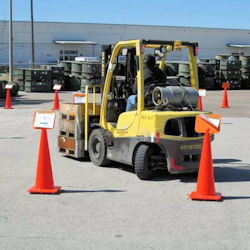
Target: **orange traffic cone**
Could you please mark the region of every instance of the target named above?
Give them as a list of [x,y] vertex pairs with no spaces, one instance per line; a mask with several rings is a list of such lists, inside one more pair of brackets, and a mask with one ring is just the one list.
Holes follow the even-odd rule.
[[12,106],[11,102],[10,89],[7,89],[6,98],[6,100],[4,109],[13,109]]
[[55,106],[51,109],[54,110],[59,110],[59,101],[58,94],[58,90],[55,90],[54,105]]
[[200,161],[197,185],[196,191],[191,193],[189,196],[191,199],[200,200],[220,200],[221,198],[221,194],[215,192],[214,176],[213,169],[212,161],[211,146],[211,142],[209,133],[209,129],[208,129],[205,134],[203,142],[201,157]]
[[227,88],[224,88],[224,93],[223,102],[221,108],[230,108],[228,105],[227,92]]
[[30,193],[41,193],[54,194],[58,192],[58,191],[62,188],[58,186],[54,186],[53,177],[51,166],[50,156],[48,143],[47,134],[47,130],[43,128],[41,130],[40,144],[38,160],[37,168],[36,181],[35,186],[34,186],[27,191]]
[[198,103],[198,108],[201,112],[203,110],[202,103],[202,98],[203,97],[199,96]]

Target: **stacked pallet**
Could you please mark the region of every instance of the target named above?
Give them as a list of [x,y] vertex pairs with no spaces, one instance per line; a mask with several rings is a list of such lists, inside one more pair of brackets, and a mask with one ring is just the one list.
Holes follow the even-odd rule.
[[[60,113],[59,129],[58,144],[58,149],[62,154],[76,158],[83,158],[86,153],[84,149],[85,143],[84,133],[85,111],[85,104],[61,104]],[[100,104],[95,104],[95,114],[93,114],[93,104],[89,102],[88,107],[89,121],[99,123],[100,108]]]

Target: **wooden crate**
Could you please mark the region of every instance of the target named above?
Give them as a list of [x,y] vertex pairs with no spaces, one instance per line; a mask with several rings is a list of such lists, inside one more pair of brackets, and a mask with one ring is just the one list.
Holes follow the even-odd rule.
[[58,135],[58,151],[66,155],[76,158],[83,158],[85,154],[84,145],[84,140],[77,140],[71,137],[63,136]]
[[[60,107],[61,107],[60,109],[61,119],[75,120],[76,122],[80,122],[84,120],[85,114],[85,104],[69,104],[65,103],[67,104],[61,104]],[[93,105],[94,104],[90,103],[88,105],[88,113],[89,115],[93,115]],[[101,104],[96,104],[96,115],[100,115]]]
[[78,122],[77,122],[74,120],[60,119],[59,124],[59,135],[65,136],[76,139],[76,140],[83,139],[84,139],[84,121]]

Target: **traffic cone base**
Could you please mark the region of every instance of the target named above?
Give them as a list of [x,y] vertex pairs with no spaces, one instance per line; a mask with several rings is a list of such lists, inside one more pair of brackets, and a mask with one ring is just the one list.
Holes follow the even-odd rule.
[[221,193],[215,193],[215,195],[203,195],[196,193],[198,192],[193,192],[188,196],[193,200],[214,200],[216,201],[221,200]]
[[4,107],[4,109],[13,109],[13,107]]
[[55,187],[50,189],[42,188],[38,188],[35,186],[31,187],[29,190],[28,188],[28,192],[34,194],[34,193],[43,194],[55,194],[59,192],[61,188],[60,186],[53,186]]

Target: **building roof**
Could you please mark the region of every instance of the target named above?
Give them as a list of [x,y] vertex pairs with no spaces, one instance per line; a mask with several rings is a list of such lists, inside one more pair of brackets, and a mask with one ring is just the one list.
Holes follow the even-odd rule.
[[76,40],[76,41],[60,40],[54,40],[53,42],[56,44],[66,44],[70,45],[75,44],[92,45],[96,45],[99,43],[92,41]]
[[227,44],[228,47],[239,48],[250,48],[250,44]]

